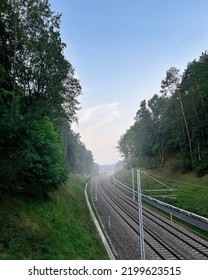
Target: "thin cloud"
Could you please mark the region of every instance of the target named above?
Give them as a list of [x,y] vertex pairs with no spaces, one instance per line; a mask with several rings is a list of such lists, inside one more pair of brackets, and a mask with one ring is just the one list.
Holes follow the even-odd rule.
[[[109,103],[101,105],[97,105],[86,108],[79,112],[78,116],[79,118],[79,127],[76,127],[74,123],[73,129],[81,134],[82,141],[86,144],[87,148],[92,151],[96,161],[100,163],[108,163],[115,151],[116,142],[119,136],[117,132],[117,127],[115,124],[118,120],[121,115],[119,111],[119,102],[112,102],[114,103]],[[99,159],[102,155],[103,160]]]
[[83,108],[81,112],[79,112],[79,123],[85,125],[85,124],[89,124],[94,118],[98,111],[100,110],[101,106],[97,105],[95,106],[84,109]]
[[101,105],[96,105],[82,110],[79,114],[79,121],[80,125],[89,126],[87,127],[95,128],[111,123],[117,119],[120,115],[118,108],[119,103],[118,102],[114,102],[114,103],[105,104]]

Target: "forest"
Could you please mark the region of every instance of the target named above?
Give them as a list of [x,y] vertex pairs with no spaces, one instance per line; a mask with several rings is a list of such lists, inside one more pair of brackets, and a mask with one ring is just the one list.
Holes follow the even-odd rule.
[[50,190],[58,188],[67,178],[69,172],[76,172],[84,174],[91,174],[92,169],[95,165],[92,154],[80,140],[80,135],[72,131],[71,126],[72,122],[77,121],[77,112],[80,108],[78,98],[82,91],[80,83],[76,77],[74,68],[64,55],[66,45],[61,39],[60,31],[61,15],[56,13],[52,12],[48,0],[1,0],[0,5],[0,191],[19,192],[31,195],[44,195]]
[[120,137],[117,147],[127,166],[132,167],[157,168],[162,167],[167,167],[172,171],[181,171],[183,172],[194,171],[197,176],[202,176],[208,172],[208,53],[206,51],[201,54],[199,58],[188,63],[186,68],[182,74],[176,67],[171,67],[166,73],[165,77],[161,82],[161,89],[159,93],[153,95],[151,99],[142,101],[136,114],[133,125]]

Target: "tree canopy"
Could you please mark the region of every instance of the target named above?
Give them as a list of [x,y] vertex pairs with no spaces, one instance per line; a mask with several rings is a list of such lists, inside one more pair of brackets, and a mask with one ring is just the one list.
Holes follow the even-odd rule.
[[207,70],[208,64],[208,54],[205,50],[198,59],[188,63],[187,67],[181,75],[177,68],[172,67],[166,72],[166,76],[161,83],[161,89],[160,93],[156,94],[148,101],[144,100],[140,103],[140,106],[135,118],[135,122],[118,141],[118,148],[126,163],[130,166],[139,166],[148,168],[152,168],[162,166],[167,163],[174,170],[194,170],[199,177],[208,172],[208,99],[208,74]]
[[57,187],[66,180],[68,169],[78,172],[89,174],[94,164],[92,153],[81,143],[79,136],[73,133],[70,124],[78,119],[76,113],[79,108],[78,96],[83,92],[79,80],[76,78],[74,68],[64,55],[65,43],[62,42],[60,34],[60,23],[61,15],[53,12],[50,7],[48,0],[2,0],[0,4],[0,187],[12,191],[21,191],[33,194],[42,193]]

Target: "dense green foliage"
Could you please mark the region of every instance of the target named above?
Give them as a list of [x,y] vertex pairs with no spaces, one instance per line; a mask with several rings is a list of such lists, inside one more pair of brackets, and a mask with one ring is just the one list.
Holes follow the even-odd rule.
[[177,68],[172,67],[167,71],[165,79],[162,81],[160,94],[156,94],[148,101],[144,100],[141,102],[140,107],[136,115],[134,123],[119,140],[118,148],[121,154],[129,166],[137,166],[149,168],[154,168],[159,166],[163,166],[168,163],[171,170],[194,170],[198,176],[204,175],[208,170],[208,75],[207,69],[208,65],[208,54],[204,51],[199,59],[189,63],[182,76]]
[[67,179],[67,168],[77,172],[89,174],[93,166],[93,159],[92,155],[81,142],[78,135],[74,134],[71,129],[71,122],[77,120],[76,111],[80,108],[77,98],[81,93],[81,86],[75,75],[73,67],[64,56],[64,50],[66,46],[60,39],[60,15],[51,11],[48,0],[2,0],[0,4],[0,187],[12,191],[20,191],[35,194],[40,194],[57,187]]
[[49,194],[49,198],[44,200],[18,194],[15,196],[9,193],[0,193],[0,259],[19,260],[60,260],[83,259],[87,260],[107,259],[108,257],[92,222],[87,208],[84,191],[86,182],[86,177],[76,174],[72,174],[65,184],[55,191]]

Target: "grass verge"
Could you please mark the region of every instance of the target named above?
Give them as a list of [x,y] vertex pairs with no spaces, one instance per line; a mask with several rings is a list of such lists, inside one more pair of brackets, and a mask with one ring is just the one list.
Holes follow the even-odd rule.
[[13,195],[6,193],[0,193],[0,259],[26,260],[29,259],[65,260],[72,259],[109,259],[92,221],[86,204],[84,191],[86,180],[83,176],[71,174],[68,182],[57,191],[50,194],[49,198],[44,200],[36,199],[20,195]]
[[[150,170],[144,171],[150,174],[159,181],[168,186],[177,189],[176,195],[176,199],[172,199],[167,197],[163,198],[156,197],[157,199],[178,207],[197,214],[203,216],[208,217],[208,176],[198,178],[194,174],[190,173],[184,174],[176,173],[172,173],[162,169],[155,170]],[[162,185],[148,177],[142,174],[141,179],[141,185],[142,189],[165,189],[164,185]],[[120,181],[131,187],[132,185],[132,170],[124,168],[116,173],[116,178]],[[174,217],[174,221],[190,229],[207,238],[208,238],[208,232],[202,230],[179,219]],[[152,208],[159,213],[165,216],[169,217],[169,215],[163,211],[145,202],[144,204],[149,207]],[[144,193],[151,196],[155,192]],[[136,175],[135,177],[135,183],[136,181]],[[166,193],[164,191],[162,194]]]
[[[154,197],[157,199],[175,206],[186,210],[205,217],[208,217],[208,176],[198,178],[192,173],[183,174],[179,173],[172,173],[162,169],[155,170],[147,170],[144,172],[149,174],[157,180],[163,184],[161,184],[147,176],[142,173],[141,180],[141,184],[142,192],[147,195],[151,196],[155,195],[175,194],[176,198],[174,199],[166,197]],[[130,169],[123,168],[116,174],[116,178],[130,186],[132,185],[132,174]],[[164,191],[156,192],[147,192],[148,189],[161,189]],[[166,191],[167,189],[164,185],[168,187],[174,189],[178,190],[175,192]],[[136,177],[135,180],[136,183]]]

